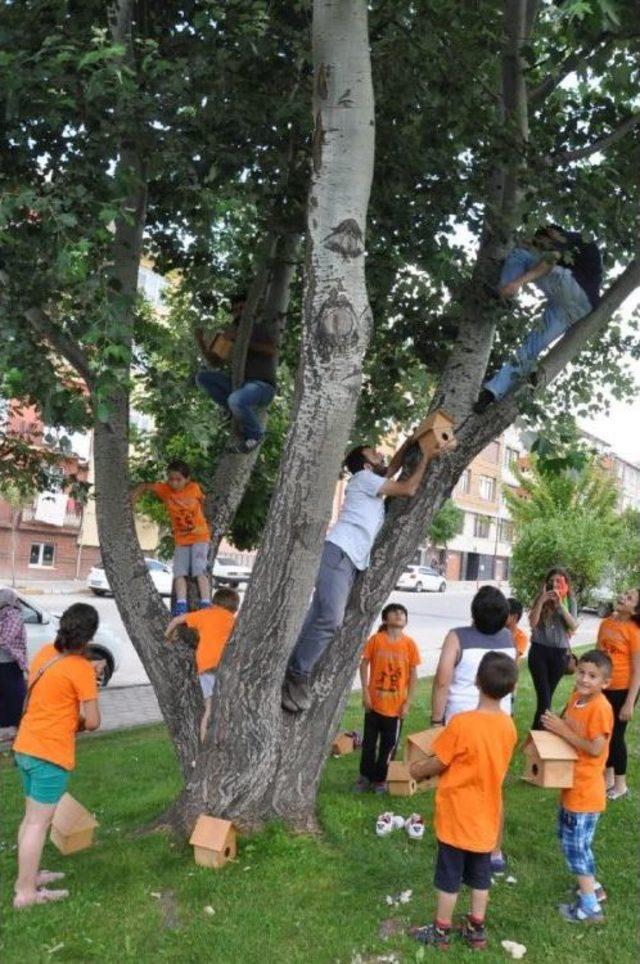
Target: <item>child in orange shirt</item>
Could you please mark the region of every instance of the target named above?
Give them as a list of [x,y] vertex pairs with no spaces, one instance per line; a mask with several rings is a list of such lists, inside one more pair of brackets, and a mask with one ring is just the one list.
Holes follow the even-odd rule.
[[13,905],[16,909],[63,899],[68,896],[68,890],[49,890],[46,885],[64,877],[64,873],[54,873],[39,869],[46,835],[58,803],[65,792],[70,773],[75,768],[75,733],[81,730],[96,730],[100,724],[96,677],[104,667],[104,662],[91,663],[84,653],[98,626],[98,615],[94,607],[83,603],[71,605],[61,616],[55,643],[42,647],[31,662],[25,708],[13,746],[16,762],[23,782],[26,799],[25,813],[18,835],[18,874]]
[[527,634],[518,626],[523,613],[523,604],[517,599],[511,596],[507,601],[509,608],[509,615],[505,626],[510,630],[517,653],[518,662],[523,660],[528,649],[529,641]]
[[360,669],[365,717],[360,766],[360,776],[355,788],[358,793],[370,789],[380,793],[385,792],[388,765],[393,756],[400,737],[402,722],[407,715],[417,679],[417,667],[420,663],[420,655],[415,641],[404,633],[408,618],[407,608],[399,604],[389,604],[382,612],[382,624],[378,632],[369,638],[362,655]]
[[173,575],[176,601],[172,612],[173,616],[187,613],[187,577],[191,576],[196,579],[200,595],[200,609],[210,606],[210,587],[207,573],[210,530],[204,515],[204,494],[198,484],[190,479],[190,469],[183,460],[174,460],[167,466],[167,482],[141,483],[131,491],[132,506],[143,492],[150,491],[163,501],[170,516],[175,544],[173,563]]
[[491,879],[491,852],[498,836],[502,810],[502,786],[517,740],[517,733],[511,717],[502,711],[500,701],[514,690],[518,672],[514,659],[503,652],[489,651],[482,657],[477,670],[476,684],[480,692],[478,709],[456,713],[432,744],[433,758],[412,764],[410,774],[417,780],[440,774],[435,799],[435,830],[438,843],[438,853],[434,881],[437,891],[436,921],[413,930],[413,934],[420,943],[446,950],[450,944],[453,915],[462,881],[471,888],[470,912],[463,921],[461,937],[471,949],[484,949],[487,942],[484,922]]
[[240,599],[239,594],[231,588],[221,588],[213,595],[212,606],[195,612],[178,615],[170,622],[165,633],[166,640],[171,640],[178,626],[183,625],[196,631],[198,639],[195,655],[197,670],[204,701],[205,708],[200,727],[200,740],[204,742],[211,713],[212,696],[215,685],[215,673],[235,623],[235,615],[239,607]]
[[574,766],[574,787],[562,791],[558,818],[557,833],[570,870],[578,877],[578,900],[572,904],[561,904],[558,909],[565,920],[578,923],[601,923],[605,920],[599,903],[606,898],[603,888],[597,881],[592,844],[598,820],[606,805],[604,770],[613,726],[613,711],[602,691],[611,679],[612,665],[609,655],[599,650],[589,650],[578,659],[575,688],[561,718],[547,710],[541,721],[544,728],[563,738],[577,750],[578,758]]

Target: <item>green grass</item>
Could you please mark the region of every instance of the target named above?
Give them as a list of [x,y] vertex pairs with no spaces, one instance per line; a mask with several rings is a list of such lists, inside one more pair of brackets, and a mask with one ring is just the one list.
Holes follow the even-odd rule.
[[[179,778],[172,750],[161,726],[82,740],[70,791],[97,814],[100,824],[95,848],[64,859],[47,843],[45,867],[67,871],[70,900],[16,914],[9,909],[15,868],[15,838],[23,804],[16,772],[9,764],[2,766],[3,823],[0,846],[3,921],[0,954],[4,964],[56,961],[99,962],[222,962],[226,964],[323,964],[329,962],[374,961],[384,954],[406,963],[431,956],[401,932],[384,940],[377,935],[382,922],[394,918],[406,923],[425,923],[433,914],[432,880],[435,842],[429,831],[422,842],[410,841],[402,831],[381,840],[374,835],[375,816],[386,807],[406,815],[418,809],[431,824],[434,797],[427,793],[408,799],[353,795],[351,789],[357,774],[358,754],[328,761],[318,803],[324,835],[316,838],[291,835],[278,825],[240,843],[238,862],[218,873],[195,867],[189,845],[160,834],[136,838],[134,831],[157,815],[178,791]],[[571,881],[554,837],[557,792],[531,788],[519,779],[523,763],[517,755],[506,785],[506,847],[516,884],[497,883],[492,892],[488,918],[490,945],[485,961],[506,960],[499,941],[510,938],[528,946],[526,962],[635,962],[638,857],[636,802],[613,803],[601,821],[595,842],[600,877],[610,894],[605,927],[578,927],[559,920],[555,905],[566,897]],[[518,696],[517,723],[523,736],[532,716],[531,685],[525,672]],[[423,682],[405,733],[425,728],[426,686]],[[362,727],[358,695],[353,695],[344,721],[347,728]],[[384,896],[412,888],[412,901],[395,909],[387,907]],[[631,732],[631,784],[638,788],[637,725]],[[471,952],[457,945],[449,953],[449,961],[467,960]],[[561,707],[571,683],[565,680],[555,702]],[[215,908],[213,917],[204,913],[206,905]]]

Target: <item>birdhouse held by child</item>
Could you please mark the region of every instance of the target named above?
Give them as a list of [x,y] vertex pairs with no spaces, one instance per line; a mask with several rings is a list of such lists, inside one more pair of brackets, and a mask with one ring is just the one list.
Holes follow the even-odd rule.
[[572,788],[574,779],[574,765],[578,756],[576,750],[567,742],[555,734],[542,730],[531,730],[525,742],[524,749],[526,760],[524,779],[537,786],[548,788]]
[[53,818],[50,833],[50,840],[62,854],[67,855],[86,849],[92,846],[94,839],[94,833],[98,823],[89,811],[69,794],[65,793],[58,803]]
[[[433,757],[432,746],[433,742],[438,734],[443,731],[441,727],[434,727],[429,729],[408,735],[406,740],[404,757],[407,765],[417,762],[422,762]],[[438,776],[431,776],[417,781],[417,787],[418,791],[423,791],[432,789],[437,786],[438,780]]]
[[229,821],[201,814],[197,820],[189,842],[194,848],[194,859],[198,865],[214,869],[219,869],[235,858],[237,853],[236,834],[233,824]]
[[438,409],[426,418],[413,433],[412,441],[418,443],[425,457],[430,460],[439,453],[443,447],[452,447],[456,441],[453,429],[454,421],[452,417],[442,409]]
[[341,756],[354,752],[354,742],[353,737],[345,733],[341,733],[333,740],[331,747],[331,754],[334,756]]
[[410,776],[408,764],[398,761],[391,761],[388,766],[387,779],[387,787],[390,795],[406,797],[411,796],[416,792],[417,788],[416,781]]

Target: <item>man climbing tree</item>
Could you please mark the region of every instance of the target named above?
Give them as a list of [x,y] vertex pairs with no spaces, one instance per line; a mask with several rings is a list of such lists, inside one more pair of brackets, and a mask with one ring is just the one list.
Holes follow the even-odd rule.
[[484,386],[473,409],[479,415],[493,402],[503,398],[534,370],[537,358],[546,348],[566,331],[569,326],[597,307],[602,279],[602,264],[599,250],[595,242],[585,242],[579,233],[564,231],[554,223],[539,227],[530,243],[514,249],[505,260],[500,277],[499,298],[506,302],[511,301],[521,289],[533,282],[547,297],[547,304],[540,323],[529,335],[517,352],[515,360],[505,364]]

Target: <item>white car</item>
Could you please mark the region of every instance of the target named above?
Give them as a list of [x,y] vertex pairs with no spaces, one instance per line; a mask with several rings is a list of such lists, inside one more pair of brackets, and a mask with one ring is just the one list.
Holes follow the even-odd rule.
[[[59,614],[54,614],[33,602],[31,598],[26,598],[18,594],[18,601],[26,631],[29,662],[41,647],[54,641],[59,623]],[[101,682],[101,686],[106,686],[119,665],[125,649],[125,644],[113,633],[105,627],[99,627],[94,639],[88,648],[91,659],[106,660],[106,667]]]
[[214,562],[213,571],[213,580],[214,587],[227,586],[235,588],[241,585],[246,586],[251,576],[251,569],[245,566],[236,564],[231,557],[223,556],[218,556]]
[[411,565],[400,576],[395,588],[399,590],[421,592],[425,591],[438,592],[445,592],[447,587],[446,579],[441,575],[432,567],[425,566]]
[[[171,597],[172,592],[173,574],[170,566],[155,559],[145,558],[145,562],[150,573],[152,581],[161,596]],[[95,566],[90,570],[87,580],[87,586],[95,595],[102,596],[112,593],[105,571],[102,566]]]

